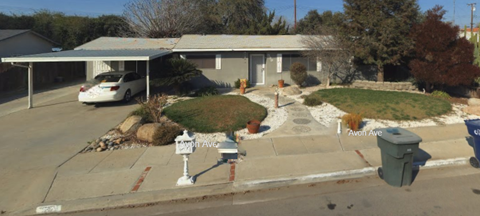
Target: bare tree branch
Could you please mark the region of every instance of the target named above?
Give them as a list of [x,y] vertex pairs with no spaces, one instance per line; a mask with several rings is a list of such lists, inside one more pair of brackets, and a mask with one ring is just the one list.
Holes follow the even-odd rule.
[[332,78],[332,76],[340,72],[350,71],[352,67],[352,60],[353,56],[349,49],[346,45],[340,38],[336,30],[325,26],[322,26],[310,34],[303,37],[302,42],[309,49],[303,52],[303,55],[307,57],[312,60],[319,60],[322,64],[322,70],[325,70],[327,73],[327,87],[330,86],[330,82]]
[[198,9],[198,2],[189,0],[133,0],[125,5],[123,16],[126,22],[130,25],[132,29],[138,36],[143,37],[159,38],[166,37],[178,37],[184,34],[194,32],[201,23],[201,13]]

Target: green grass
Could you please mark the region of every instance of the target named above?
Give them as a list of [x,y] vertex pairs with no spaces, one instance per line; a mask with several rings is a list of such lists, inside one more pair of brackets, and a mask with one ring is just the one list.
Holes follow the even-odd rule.
[[418,120],[441,115],[448,113],[452,108],[451,104],[446,100],[429,96],[404,92],[397,92],[368,90],[360,89],[337,88],[335,89],[320,90],[312,94],[314,94],[320,97],[322,101],[329,103],[348,113],[361,113],[365,118],[394,120]]
[[247,122],[254,119],[262,121],[267,116],[267,110],[262,106],[252,102],[248,99],[242,96],[227,95],[225,96],[220,95],[218,96],[209,96],[178,102],[164,109],[165,115],[170,119],[178,123],[191,131],[207,133],[235,131],[245,128]]

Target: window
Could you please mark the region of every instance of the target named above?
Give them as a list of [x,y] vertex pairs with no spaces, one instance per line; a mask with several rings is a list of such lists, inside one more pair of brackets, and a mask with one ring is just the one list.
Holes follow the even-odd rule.
[[186,57],[188,61],[189,61],[197,65],[198,68],[205,69],[216,69],[216,55],[187,55]]
[[293,63],[298,62],[302,63],[307,69],[307,71],[316,71],[317,68],[316,61],[300,55],[298,54],[283,54],[282,57],[282,71],[290,71],[290,68]]
[[135,80],[135,77],[133,73],[129,73],[125,75],[123,79],[124,82],[130,82]]
[[95,80],[98,82],[102,82],[100,83],[107,82],[118,82],[122,76],[123,75],[117,74],[101,74],[97,76],[96,75]]

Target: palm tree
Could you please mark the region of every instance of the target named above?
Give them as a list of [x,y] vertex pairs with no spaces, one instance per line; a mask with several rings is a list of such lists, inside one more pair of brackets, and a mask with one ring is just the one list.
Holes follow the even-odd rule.
[[184,59],[173,58],[168,60],[166,69],[164,74],[162,74],[162,77],[155,80],[152,82],[156,85],[165,86],[173,86],[176,93],[180,93],[180,88],[183,83],[188,81],[195,77],[202,75],[202,71],[198,69],[195,64]]

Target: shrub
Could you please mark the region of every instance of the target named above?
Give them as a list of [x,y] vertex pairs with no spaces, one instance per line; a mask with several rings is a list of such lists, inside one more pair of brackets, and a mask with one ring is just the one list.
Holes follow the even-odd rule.
[[349,113],[350,114],[345,114],[342,118],[342,120],[343,124],[348,126],[351,130],[356,131],[358,131],[361,123],[363,119],[362,115],[361,114]]
[[218,89],[213,86],[207,86],[209,87],[204,87],[202,88],[197,91],[196,90],[195,96],[200,97],[208,96],[217,95],[219,94]]
[[193,89],[193,85],[189,82],[184,82],[186,83],[182,83],[179,88],[176,92],[176,95],[179,96],[189,96],[194,88]]
[[448,99],[452,97],[447,93],[442,91],[435,90],[437,91],[433,91],[431,94],[431,96],[439,98]]
[[166,125],[158,128],[155,132],[153,136],[153,143],[151,143],[155,146],[159,146],[166,145],[172,143],[177,136],[181,134],[181,129],[179,126],[175,125]]
[[129,116],[138,115],[136,116],[141,116],[144,121],[147,122],[153,122],[153,119],[149,112],[142,106],[140,107],[135,110],[131,112]]
[[321,101],[321,97],[319,95],[315,94],[312,94],[305,97],[303,104],[307,106],[315,106],[320,105],[324,102]]
[[[241,83],[239,78],[238,80],[234,82],[235,88],[239,89],[240,87],[240,85]],[[247,78],[246,88],[250,88],[251,86],[251,85],[248,79]]]
[[148,101],[145,101],[142,99],[137,98],[137,102],[141,105],[142,111],[140,111],[140,114],[146,115],[147,112],[150,120],[156,123],[159,123],[163,109],[167,102],[167,95],[163,94],[162,95],[158,94],[156,95],[150,96]]
[[292,80],[298,85],[302,85],[305,81],[308,75],[307,76],[307,71],[306,67],[302,64],[298,62],[296,62],[292,64],[290,68],[290,75]]

